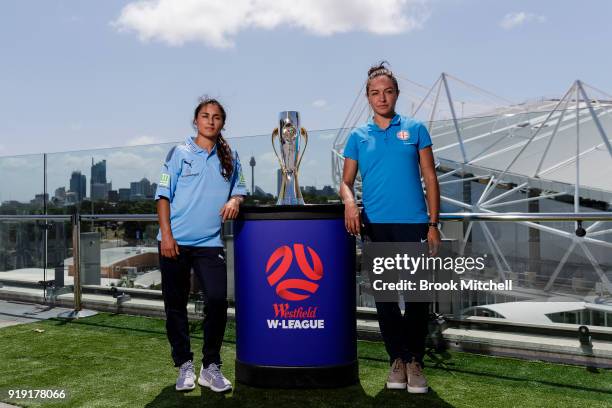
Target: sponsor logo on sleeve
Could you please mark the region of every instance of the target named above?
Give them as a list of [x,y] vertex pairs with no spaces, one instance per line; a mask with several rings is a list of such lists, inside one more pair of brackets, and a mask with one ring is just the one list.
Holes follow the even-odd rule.
[[169,187],[170,183],[170,175],[166,173],[162,173],[160,179],[159,185],[162,187]]

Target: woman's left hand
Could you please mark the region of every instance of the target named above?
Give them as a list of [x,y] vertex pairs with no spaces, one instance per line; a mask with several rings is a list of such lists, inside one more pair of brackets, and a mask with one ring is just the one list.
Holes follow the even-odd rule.
[[427,236],[429,251],[429,256],[435,256],[438,254],[441,243],[441,237],[438,228],[432,227],[430,225]]
[[239,199],[234,198],[230,198],[226,204],[222,208],[220,212],[223,221],[234,219],[238,216],[240,203]]

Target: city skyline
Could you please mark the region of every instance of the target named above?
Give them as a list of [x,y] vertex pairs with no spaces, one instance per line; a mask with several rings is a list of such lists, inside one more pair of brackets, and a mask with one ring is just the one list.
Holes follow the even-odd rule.
[[[106,172],[107,168],[105,159],[96,162],[92,156],[90,174],[91,172],[89,196],[87,195],[86,186],[86,176],[82,174],[81,170],[76,170],[72,171],[70,179],[70,189],[66,191],[65,186],[56,187],[54,197],[57,203],[67,205],[86,200],[115,202],[120,201],[133,201],[153,198],[158,184],[144,177],[138,181],[129,181],[129,188],[122,188],[112,189],[112,180],[107,182]],[[70,193],[74,194],[76,200],[72,199],[66,199]]]
[[[46,196],[42,193],[35,193],[32,198],[24,200],[0,200],[0,205],[4,202],[16,201],[23,203],[29,202],[33,204],[40,204],[44,201],[50,202],[56,205],[72,205],[84,201],[92,201],[92,191],[95,196],[93,201],[107,201],[111,202],[128,201],[135,201],[145,199],[154,199],[157,183],[152,182],[146,176],[136,181],[127,181],[128,187],[120,187],[112,190],[112,179],[107,178],[106,171],[112,167],[107,165],[106,159],[96,161],[92,155],[91,160],[89,184],[86,175],[82,169],[75,169],[70,172],[67,185],[60,185],[56,187],[49,187]],[[259,186],[257,178],[252,178],[254,173],[249,171],[248,195],[252,195],[254,190],[255,196],[268,197],[277,197],[279,192],[281,181],[281,168],[275,170],[275,189],[267,190]],[[317,196],[328,196],[335,195],[335,191],[329,183],[319,189],[316,185],[301,185],[300,187],[303,193],[307,193]],[[247,169],[243,163],[243,172]],[[251,171],[257,166],[253,165]]]
[[[67,186],[67,178],[72,171],[79,170],[87,179],[87,194],[90,195],[91,179],[91,160],[93,156],[96,162],[106,160],[107,180],[112,182],[115,189],[129,187],[129,183],[146,178],[153,183],[158,182],[163,162],[169,150],[174,146],[183,142],[178,141],[170,143],[156,144],[140,146],[127,146],[118,148],[52,153],[47,154],[47,191],[51,196],[58,187]],[[29,202],[36,194],[42,194],[44,187],[44,155],[26,155],[11,157],[0,157],[0,202],[11,201]],[[269,134],[255,137],[231,138],[227,139],[232,149],[238,152],[249,190],[251,185],[250,159],[253,155],[256,159],[255,175],[256,183],[265,191],[275,194],[277,189],[277,171],[279,164],[271,145]],[[309,131],[310,138],[300,169],[299,184],[320,187],[332,184],[330,153],[336,130]]]

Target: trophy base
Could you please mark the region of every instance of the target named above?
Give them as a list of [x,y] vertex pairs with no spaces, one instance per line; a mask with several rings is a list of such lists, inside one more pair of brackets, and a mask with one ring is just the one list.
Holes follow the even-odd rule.
[[338,388],[353,385],[359,383],[358,372],[358,361],[355,360],[343,365],[333,366],[309,367],[286,367],[254,365],[245,363],[236,359],[235,364],[236,382],[254,387],[269,388]]

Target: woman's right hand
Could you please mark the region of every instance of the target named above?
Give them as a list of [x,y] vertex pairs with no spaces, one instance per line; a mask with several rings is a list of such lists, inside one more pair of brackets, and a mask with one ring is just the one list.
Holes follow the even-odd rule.
[[175,259],[179,256],[179,247],[176,241],[171,234],[167,235],[162,234],[161,245],[160,243],[161,249],[161,255],[164,257]]
[[360,234],[361,222],[359,209],[355,201],[350,201],[345,204],[345,227],[349,233],[356,236]]

